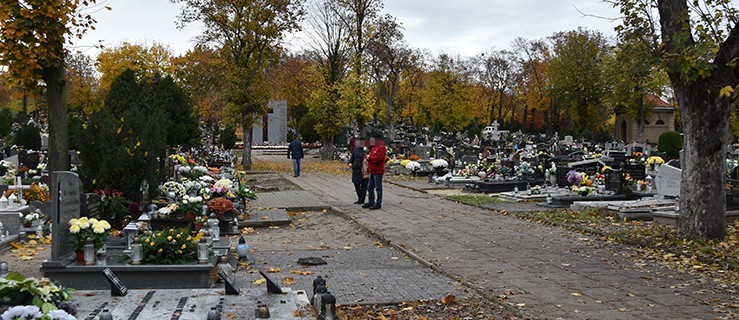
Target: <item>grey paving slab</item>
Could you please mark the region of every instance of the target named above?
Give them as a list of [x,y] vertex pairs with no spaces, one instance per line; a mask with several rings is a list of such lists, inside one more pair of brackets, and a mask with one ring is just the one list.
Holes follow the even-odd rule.
[[[623,248],[591,240],[581,234],[492,213],[488,210],[459,204],[420,191],[385,183],[383,209],[371,211],[353,205],[354,191],[348,179],[322,174],[309,174],[290,181],[313,193],[323,202],[331,205],[358,223],[452,275],[461,277],[472,285],[499,294],[505,290],[522,290],[523,294],[509,296],[508,303],[523,304],[526,312],[545,318],[580,319],[688,319],[692,318],[711,319],[723,315],[700,301],[719,299],[736,303],[738,298],[708,290],[710,285],[691,280],[691,276],[661,268],[659,273],[637,269],[627,258],[616,254]],[[537,210],[515,204],[503,203],[490,207],[496,210]],[[488,263],[482,263],[474,255],[495,257]],[[679,278],[684,285],[673,286]],[[671,299],[673,294],[679,294],[679,298]]]
[[[459,295],[458,285],[447,277],[437,273],[416,261],[391,248],[333,250],[269,251],[270,252],[257,251],[253,253],[252,268],[278,272],[271,272],[267,275],[279,284],[289,282],[292,289],[312,291],[312,281],[319,275],[326,279],[328,288],[336,297],[339,304],[382,304],[433,299],[438,299],[450,294]],[[260,278],[259,273],[239,272],[235,274],[235,279],[246,286],[256,288],[260,286],[253,283]],[[319,257],[325,260],[328,264],[315,266],[298,266],[297,259],[307,257]],[[304,271],[312,274],[303,275]]]
[[331,209],[330,205],[320,200],[317,196],[310,192],[299,190],[290,190],[286,191],[263,192],[258,194],[258,198],[250,203],[257,208],[281,208],[290,211],[316,210]]

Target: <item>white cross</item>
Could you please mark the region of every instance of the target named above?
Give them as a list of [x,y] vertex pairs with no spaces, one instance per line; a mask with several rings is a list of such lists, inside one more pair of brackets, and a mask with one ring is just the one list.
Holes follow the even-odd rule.
[[17,190],[17,199],[18,203],[22,204],[23,194],[22,195],[22,190],[29,189],[32,187],[29,185],[22,185],[22,181],[21,177],[17,176],[16,179],[16,184],[14,185],[10,185],[7,189],[13,190]]

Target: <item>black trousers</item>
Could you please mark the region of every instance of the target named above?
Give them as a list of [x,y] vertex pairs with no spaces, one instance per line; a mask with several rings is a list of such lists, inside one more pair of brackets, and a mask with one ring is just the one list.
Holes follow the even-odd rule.
[[367,194],[367,190],[368,180],[370,179],[363,179],[358,183],[354,183],[355,190],[358,198],[358,201],[364,203]]

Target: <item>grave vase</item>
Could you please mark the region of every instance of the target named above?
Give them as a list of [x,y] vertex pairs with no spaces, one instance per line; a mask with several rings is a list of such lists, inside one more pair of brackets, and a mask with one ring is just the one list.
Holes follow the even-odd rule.
[[80,262],[84,262],[84,250],[75,250],[75,255],[76,261]]

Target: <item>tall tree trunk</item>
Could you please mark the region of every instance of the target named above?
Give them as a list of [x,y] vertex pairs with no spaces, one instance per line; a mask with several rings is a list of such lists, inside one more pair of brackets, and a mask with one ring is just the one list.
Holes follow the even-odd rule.
[[28,91],[29,90],[25,89],[21,92],[23,93],[22,102],[22,111],[19,116],[19,121],[22,125],[26,123],[28,106]]
[[720,46],[713,61],[714,67],[710,72],[710,76],[689,80],[684,77],[681,57],[683,53],[697,45],[692,35],[688,3],[684,0],[658,0],[657,4],[660,15],[660,23],[663,42],[662,47],[667,55],[663,59],[680,108],[684,131],[680,203],[680,215],[678,230],[681,237],[691,239],[723,239],[726,234],[725,165],[725,148],[728,143],[726,131],[729,126],[732,97],[722,97],[719,93],[722,88],[736,85],[737,70],[733,63],[739,55],[739,29],[734,25],[725,41]]
[[42,72],[42,77],[46,84],[49,115],[48,121],[49,125],[48,168],[49,172],[60,171],[65,171],[70,169],[70,165],[68,141],[69,136],[67,122],[66,88],[64,77],[64,65],[60,64],[59,66],[46,68]]
[[720,98],[716,101],[706,100],[707,90],[704,86],[698,88],[691,88],[686,92],[675,90],[680,100],[684,137],[683,143],[684,153],[682,172],[680,203],[679,233],[681,237],[691,239],[701,238],[710,239],[723,239],[726,233],[726,195],[725,158],[725,147],[728,143],[725,132],[730,118],[730,99]]
[[332,160],[333,156],[334,146],[333,141],[333,137],[328,137],[330,138],[323,138],[322,141],[322,145],[323,147],[321,152],[321,156],[322,160]]
[[525,133],[528,129],[528,120],[527,122],[528,116],[528,106],[526,103],[524,106],[523,112],[522,127]]
[[252,170],[252,161],[251,157],[252,149],[252,125],[247,125],[245,120],[242,125],[243,141],[243,154],[241,163],[245,170]]
[[395,137],[395,127],[393,113],[393,103],[392,98],[387,98],[386,101],[388,113],[388,135],[389,141],[394,141]]

